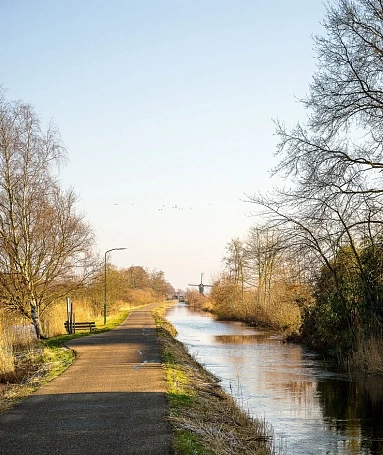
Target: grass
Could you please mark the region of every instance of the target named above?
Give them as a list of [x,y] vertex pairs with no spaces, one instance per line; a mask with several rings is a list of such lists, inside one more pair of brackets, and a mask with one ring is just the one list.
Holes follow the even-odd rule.
[[234,399],[223,391],[219,384],[219,379],[207,371],[188,353],[183,344],[174,339],[175,329],[163,316],[167,304],[157,308],[153,313],[157,322],[159,338],[163,360],[165,364],[168,387],[168,398],[170,410],[170,417],[174,430],[174,449],[176,455],[209,455],[213,454],[224,455],[270,455],[275,453],[272,432],[265,422],[253,418],[245,411],[239,408]]
[[8,409],[25,397],[31,394],[43,385],[59,375],[74,361],[74,354],[71,350],[62,348],[53,348],[47,347],[42,344],[37,344],[34,349],[16,355],[15,365],[16,367],[12,376],[6,384],[2,384],[0,391],[0,413]]

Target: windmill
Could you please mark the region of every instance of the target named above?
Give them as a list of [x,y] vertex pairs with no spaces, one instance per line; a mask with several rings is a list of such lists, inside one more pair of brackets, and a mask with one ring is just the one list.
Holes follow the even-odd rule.
[[195,286],[199,288],[199,292],[202,296],[204,293],[204,288],[207,287],[212,287],[212,285],[209,285],[203,284],[203,273],[201,273],[201,280],[200,284],[189,284],[189,286]]

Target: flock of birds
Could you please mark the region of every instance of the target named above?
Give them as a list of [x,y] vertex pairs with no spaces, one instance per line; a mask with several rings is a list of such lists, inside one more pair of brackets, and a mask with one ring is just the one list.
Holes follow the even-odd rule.
[[[192,210],[192,208],[191,206],[187,208],[176,205],[174,205],[170,207],[172,210],[184,211],[182,210]],[[160,211],[163,211],[169,208],[169,207],[164,204],[160,207],[156,210]],[[115,203],[112,205],[116,206],[119,206],[119,203]],[[134,204],[132,203],[129,205],[134,206]],[[210,206],[213,204],[209,203],[208,206]]]
[[[184,210],[184,208],[177,205],[175,205],[171,207],[172,209],[179,210]],[[166,209],[166,206],[164,205],[160,208],[158,208],[158,211],[162,211]],[[189,210],[192,210],[192,207],[189,207]]]

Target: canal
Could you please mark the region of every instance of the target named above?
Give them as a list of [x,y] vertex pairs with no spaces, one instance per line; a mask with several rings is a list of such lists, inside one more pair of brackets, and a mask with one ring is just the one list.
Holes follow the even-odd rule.
[[383,455],[383,378],[379,376],[357,376],[341,373],[325,363],[315,354],[302,346],[284,342],[278,333],[248,327],[242,323],[216,321],[209,314],[192,310],[183,302],[167,309],[166,318],[177,328],[177,338],[186,345],[190,353],[210,371],[221,379],[221,386],[236,398],[240,406],[249,411],[252,416],[266,420],[273,428],[278,453],[285,455]]

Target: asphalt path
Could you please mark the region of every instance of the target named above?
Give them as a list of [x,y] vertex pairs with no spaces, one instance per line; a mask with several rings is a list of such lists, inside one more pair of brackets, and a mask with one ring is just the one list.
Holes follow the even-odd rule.
[[76,360],[64,373],[0,416],[0,455],[125,455],[169,455],[173,453],[171,446],[172,438],[168,407],[165,392],[165,374],[161,361],[155,323],[150,311],[157,305],[150,305],[145,308],[133,311],[123,323],[111,331],[72,340],[66,345],[76,351]]

